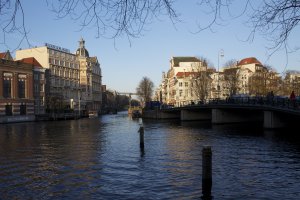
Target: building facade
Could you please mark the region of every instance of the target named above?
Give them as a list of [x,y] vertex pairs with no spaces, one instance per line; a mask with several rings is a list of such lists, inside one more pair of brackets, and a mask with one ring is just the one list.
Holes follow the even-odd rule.
[[[185,105],[197,102],[200,100],[200,96],[199,91],[197,86],[198,86],[206,81],[210,82],[210,79],[205,79],[208,78],[208,72],[206,63],[202,60],[198,58],[194,57],[172,57],[170,60],[170,68],[167,73],[163,73],[162,77],[162,81],[159,91],[156,92],[163,103],[165,104],[177,106]],[[205,72],[205,76],[201,75]],[[210,95],[207,92],[206,96]],[[209,83],[205,91],[208,87]]]
[[35,58],[31,57],[32,58],[25,58],[19,61],[25,63],[26,63],[32,66],[33,74],[33,88],[34,106],[34,111],[35,115],[44,115],[46,110],[46,82],[45,73],[46,69],[44,69],[41,65]]
[[100,64],[99,63],[97,57],[89,57],[89,53],[85,47],[85,42],[82,38],[79,42],[79,47],[76,52],[76,56],[79,63],[79,75],[80,81],[79,79],[80,91],[81,95],[80,97],[87,111],[96,111],[100,112],[101,111],[102,103],[102,80]]
[[[170,68],[167,73],[163,73],[162,77],[162,81],[156,92],[156,99],[159,99],[162,103],[177,106],[187,105],[200,102],[201,103],[211,99],[217,99],[224,100],[233,95],[249,95],[253,96],[257,95],[264,96],[272,90],[275,94],[279,94],[281,77],[275,71],[268,68],[255,58],[253,57],[245,58],[240,61],[235,63],[231,66],[226,67],[217,72],[214,68],[208,68],[205,61],[194,57],[172,57],[170,61]],[[286,77],[286,82],[292,82],[289,80],[293,80],[294,86],[299,82],[295,75],[291,73]],[[297,87],[293,87],[293,90],[297,91]]]
[[46,96],[46,103],[47,111],[62,110],[70,110],[85,115],[92,110],[100,112],[101,108],[102,97],[101,88],[102,82],[101,69],[97,57],[90,57],[88,52],[85,47],[85,42],[82,38],[79,42],[79,47],[75,53],[76,54],[70,53],[70,50],[46,43],[44,46],[16,51],[16,59],[22,59],[30,57],[34,57],[46,71],[46,84],[45,88]]
[[33,82],[33,70],[32,65],[19,61],[14,61],[11,56],[9,52],[4,53],[0,53],[0,122],[3,123],[9,122],[30,121],[35,121],[34,108]]

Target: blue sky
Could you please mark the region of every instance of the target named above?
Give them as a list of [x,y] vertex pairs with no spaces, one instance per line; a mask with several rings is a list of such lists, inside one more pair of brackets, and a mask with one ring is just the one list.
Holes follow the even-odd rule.
[[[210,60],[217,69],[218,62],[218,52],[223,48],[225,57],[220,59],[220,67],[227,61],[231,59],[240,60],[247,57],[255,57],[263,63],[270,65],[276,69],[280,73],[287,69],[300,70],[300,60],[299,51],[290,54],[287,61],[285,51],[278,51],[269,58],[269,52],[266,47],[271,44],[257,33],[252,42],[246,40],[249,34],[250,29],[243,24],[248,21],[246,17],[242,17],[237,19],[222,22],[220,26],[214,26],[213,31],[207,30],[193,34],[197,29],[196,22],[207,23],[210,18],[204,14],[200,14],[203,10],[195,5],[196,0],[192,0],[187,3],[187,1],[179,1],[175,4],[175,8],[181,13],[180,19],[182,20],[174,25],[167,18],[162,16],[147,26],[141,37],[132,39],[130,44],[126,37],[117,38],[116,41],[104,38],[96,38],[96,33],[94,27],[88,27],[79,32],[80,26],[67,18],[59,20],[55,19],[55,15],[48,10],[45,1],[34,1],[34,4],[24,3],[25,21],[30,43],[34,46],[42,46],[45,42],[70,49],[73,53],[78,47],[78,42],[81,36],[85,39],[90,56],[97,56],[100,62],[103,76],[103,83],[110,89],[116,90],[120,92],[135,92],[135,89],[143,76],[147,76],[153,81],[156,87],[161,82],[161,72],[169,70],[169,61],[172,56],[202,56]],[[0,44],[0,51],[13,50],[16,46],[20,36],[6,36],[6,45]],[[300,38],[295,35],[300,35],[299,27],[290,37],[289,45],[293,48],[299,47]],[[21,48],[28,48],[28,44],[22,43]],[[2,32],[0,41],[3,42]]]

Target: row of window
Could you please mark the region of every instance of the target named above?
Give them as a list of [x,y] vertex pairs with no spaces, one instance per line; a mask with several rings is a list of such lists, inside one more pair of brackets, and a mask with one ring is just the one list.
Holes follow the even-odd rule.
[[93,73],[99,75],[101,75],[101,71],[100,66],[97,66],[93,68]]
[[[179,82],[179,87],[182,87],[183,86],[183,82]],[[188,82],[184,82],[185,87],[188,87]]]
[[56,79],[54,78],[52,79],[51,80],[51,85],[54,86],[66,86],[75,87],[79,87],[79,81],[75,81],[67,80],[56,78]]
[[[189,91],[187,90],[184,91],[184,95],[185,97],[189,96]],[[183,90],[179,90],[179,97],[182,97],[183,95]],[[191,90],[190,95],[192,97],[193,97],[193,93]]]
[[62,66],[70,68],[74,68],[78,69],[79,68],[79,64],[78,63],[66,62],[65,61],[51,58],[49,58],[49,63],[55,65]]
[[79,72],[76,70],[71,70],[60,68],[53,66],[50,67],[51,72],[51,76],[52,75],[60,76],[68,78],[79,79]]
[[39,80],[44,80],[45,79],[44,74],[40,74],[36,73],[34,75],[34,80],[38,81]]
[[[12,84],[13,78],[13,74],[11,73],[5,73],[7,72],[3,73],[4,78],[3,79],[3,97],[6,98],[12,98],[13,90]],[[22,74],[20,74],[18,75],[17,88],[17,97],[20,98],[26,98],[26,75]]]
[[[65,90],[64,90],[63,94],[62,92],[64,99],[75,99],[77,100],[79,95],[78,92],[79,91]],[[60,92],[62,91],[53,89],[52,88],[51,93],[55,94],[56,93],[62,93]]]
[[50,49],[49,50],[50,55],[57,56],[57,57],[61,57],[65,58],[69,60],[76,60],[76,56],[75,55],[71,55],[63,52],[57,51]]

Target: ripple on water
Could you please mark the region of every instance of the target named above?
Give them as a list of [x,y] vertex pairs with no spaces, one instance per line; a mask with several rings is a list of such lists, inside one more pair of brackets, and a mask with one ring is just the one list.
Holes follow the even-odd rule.
[[204,145],[211,145],[213,152],[213,185],[212,192],[215,199],[299,199],[300,177],[300,149],[298,144],[274,133],[269,131],[266,135],[264,130],[235,126],[212,126],[202,122],[181,123],[176,121],[144,121],[145,133],[145,150],[141,153],[139,145],[138,121],[131,120],[123,113],[116,115],[109,115],[94,119],[87,119],[64,121],[0,125],[0,199],[199,199],[201,195],[202,161],[201,151]]

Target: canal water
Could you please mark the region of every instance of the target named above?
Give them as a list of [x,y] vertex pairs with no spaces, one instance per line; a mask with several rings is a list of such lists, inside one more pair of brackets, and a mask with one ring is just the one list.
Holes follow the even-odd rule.
[[[275,132],[270,130],[265,130],[253,125],[215,125],[205,122],[151,121],[144,120],[145,133],[144,140],[145,146],[144,151],[140,151],[139,140],[139,121],[130,119],[125,112],[115,115],[107,115],[92,119],[30,123],[24,123],[0,125],[0,199],[127,199],[201,199],[202,161],[201,153],[203,146],[211,145],[213,154],[213,178],[212,195],[217,199],[300,199],[300,144],[299,139],[286,131]],[[298,130],[293,134],[299,134]]]

